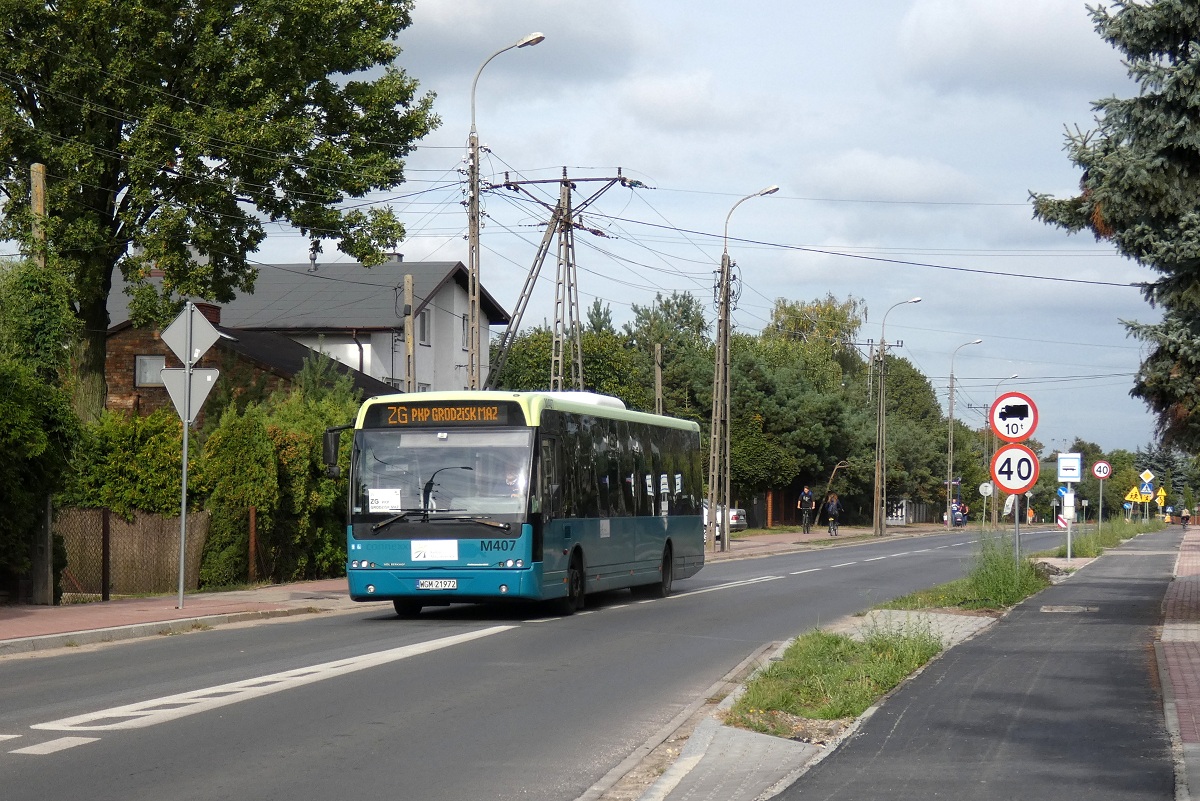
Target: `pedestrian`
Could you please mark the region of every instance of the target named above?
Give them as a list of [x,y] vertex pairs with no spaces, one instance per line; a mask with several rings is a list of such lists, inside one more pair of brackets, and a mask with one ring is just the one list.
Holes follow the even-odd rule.
[[805,485],[801,493],[797,502],[797,508],[800,512],[802,528],[804,533],[809,534],[811,527],[812,518],[815,508],[815,498],[809,486]]
[[824,511],[828,518],[828,525],[829,535],[834,537],[838,536],[838,528],[840,515],[843,509],[836,492],[831,492],[827,497],[823,505]]

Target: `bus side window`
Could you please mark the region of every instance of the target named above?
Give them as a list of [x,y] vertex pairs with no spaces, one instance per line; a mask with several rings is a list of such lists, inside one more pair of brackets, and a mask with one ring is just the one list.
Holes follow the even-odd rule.
[[561,486],[556,455],[556,440],[549,438],[543,438],[541,444],[541,463],[540,468],[542,509],[545,519],[549,520],[561,516]]

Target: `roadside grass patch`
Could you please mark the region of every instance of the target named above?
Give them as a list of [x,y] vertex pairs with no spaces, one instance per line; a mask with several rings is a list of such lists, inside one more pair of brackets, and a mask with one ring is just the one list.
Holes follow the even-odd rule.
[[942,649],[942,642],[928,630],[867,627],[861,641],[845,635],[819,631],[810,632],[795,640],[781,658],[756,675],[729,711],[726,723],[777,736],[795,738],[800,725],[796,719],[837,721],[858,716]]
[[[1142,533],[1160,530],[1165,526],[1162,522],[1157,521],[1142,523],[1122,520],[1105,522],[1098,533],[1094,530],[1084,533],[1077,533],[1072,536],[1071,557],[1076,558],[1092,558],[1100,556],[1106,549],[1118,546],[1124,541]],[[1066,542],[1052,553],[1056,558],[1067,558]]]

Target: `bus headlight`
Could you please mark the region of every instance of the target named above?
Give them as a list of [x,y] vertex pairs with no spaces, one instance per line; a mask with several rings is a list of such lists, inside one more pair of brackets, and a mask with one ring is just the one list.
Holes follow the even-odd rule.
[[368,585],[366,589],[368,594],[373,594],[375,591],[375,586],[373,585]]
[[508,586],[503,584],[499,586],[499,592],[502,594],[506,594],[508,591]]
[[505,566],[509,568],[513,568],[515,564],[514,560],[510,559],[506,561]]

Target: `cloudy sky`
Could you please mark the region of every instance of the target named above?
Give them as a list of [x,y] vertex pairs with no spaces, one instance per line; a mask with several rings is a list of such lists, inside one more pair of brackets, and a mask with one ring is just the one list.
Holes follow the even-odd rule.
[[[402,247],[406,259],[466,259],[462,164],[470,121],[470,85],[475,72],[492,53],[537,30],[547,37],[539,46],[506,52],[489,63],[478,81],[476,112],[486,178],[554,179],[625,175],[645,183],[646,189],[613,188],[595,201],[583,223],[606,236],[576,234],[581,306],[601,298],[619,324],[661,292],[690,291],[710,306],[726,216],[739,199],[773,183],[780,192],[740,204],[729,222],[729,249],[744,283],[733,322],[741,331],[759,330],[775,299],[860,298],[869,314],[860,338],[879,341],[883,315],[893,304],[920,295],[921,304],[897,306],[887,317],[886,337],[933,382],[945,404],[953,351],[965,342],[955,358],[956,418],[978,426],[998,387],[1030,394],[1041,412],[1035,439],[1061,450],[1076,436],[1113,448],[1135,449],[1153,438],[1153,419],[1128,393],[1142,351],[1119,321],[1157,319],[1131,283],[1152,277],[1088,236],[1069,237],[1032,219],[1028,191],[1072,195],[1080,177],[1063,152],[1065,126],[1093,127],[1091,101],[1133,91],[1116,52],[1094,33],[1083,0],[855,0],[843,3],[683,0],[417,0],[413,26],[403,35],[400,64],[436,97],[442,125],[409,160],[408,183],[391,196],[411,235]],[[510,192],[488,193],[480,273],[486,289],[512,310],[540,240],[545,212]],[[550,259],[524,323],[553,318],[554,265]],[[307,257],[302,238],[273,236],[259,258],[302,263]],[[598,185],[579,183],[576,203]]]

